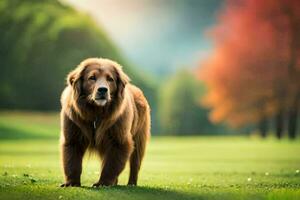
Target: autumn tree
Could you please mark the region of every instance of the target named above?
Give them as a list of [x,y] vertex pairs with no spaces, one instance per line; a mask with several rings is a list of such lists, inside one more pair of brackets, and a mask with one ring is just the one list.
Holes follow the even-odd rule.
[[242,126],[251,123],[258,123],[263,136],[266,136],[269,118],[276,118],[276,136],[281,139],[284,128],[284,120],[288,121],[288,132],[290,138],[295,138],[300,95],[300,1],[292,0],[287,1],[281,0],[276,1],[270,0],[244,0],[242,1],[227,1],[224,8],[219,15],[218,23],[211,29],[210,34],[215,44],[214,50],[210,57],[203,63],[203,67],[199,74],[208,86],[209,90],[203,104],[212,109],[210,115],[210,119],[215,122],[220,122],[224,121],[228,123],[232,126]]

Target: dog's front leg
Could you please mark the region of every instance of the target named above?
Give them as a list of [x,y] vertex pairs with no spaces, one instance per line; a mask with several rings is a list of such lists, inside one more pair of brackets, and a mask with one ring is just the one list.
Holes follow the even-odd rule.
[[80,178],[82,170],[82,160],[85,152],[87,148],[87,144],[82,139],[82,134],[80,129],[70,120],[66,117],[65,117],[63,126],[62,135],[61,149],[62,157],[62,161],[65,178],[65,183],[60,186],[62,187],[77,186],[81,186],[80,179]]
[[79,186],[81,185],[80,180],[80,178],[82,170],[82,160],[84,152],[76,146],[74,146],[70,144],[64,144],[62,145],[63,163],[63,168],[65,176],[65,183],[60,186],[62,187],[75,186]]
[[116,185],[118,180],[118,177],[125,167],[126,163],[129,158],[132,151],[133,145],[131,141],[126,141],[122,144],[116,141],[110,141],[110,142],[107,149],[103,152],[103,157],[102,170],[100,178],[98,182],[93,185],[94,187],[103,186],[107,186]]

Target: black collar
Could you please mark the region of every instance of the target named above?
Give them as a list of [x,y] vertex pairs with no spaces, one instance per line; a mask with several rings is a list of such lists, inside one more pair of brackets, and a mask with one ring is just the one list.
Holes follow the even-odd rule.
[[92,126],[94,133],[96,131],[98,124],[99,126],[100,118],[96,117],[94,121],[92,122]]

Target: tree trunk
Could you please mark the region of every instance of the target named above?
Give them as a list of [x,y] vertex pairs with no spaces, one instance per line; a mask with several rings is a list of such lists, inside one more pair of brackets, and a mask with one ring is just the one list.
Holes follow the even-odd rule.
[[264,119],[263,117],[259,123],[259,130],[262,137],[265,138],[267,135],[268,127],[268,123],[266,118],[264,116]]
[[283,109],[280,109],[277,114],[275,119],[276,133],[276,137],[279,139],[281,139],[283,135],[284,123],[284,118]]
[[289,112],[288,127],[288,135],[290,139],[295,139],[296,137],[297,129],[298,113],[298,109],[300,96],[298,94],[296,98],[295,97],[295,101],[293,105],[293,107],[292,105]]

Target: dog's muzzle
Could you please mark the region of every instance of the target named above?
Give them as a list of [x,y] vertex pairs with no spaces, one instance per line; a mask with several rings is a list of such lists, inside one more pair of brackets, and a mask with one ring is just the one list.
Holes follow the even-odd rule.
[[104,87],[99,87],[97,90],[97,92],[95,96],[95,100],[96,104],[101,105],[99,106],[104,106],[108,101],[108,88]]

